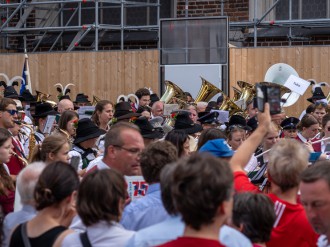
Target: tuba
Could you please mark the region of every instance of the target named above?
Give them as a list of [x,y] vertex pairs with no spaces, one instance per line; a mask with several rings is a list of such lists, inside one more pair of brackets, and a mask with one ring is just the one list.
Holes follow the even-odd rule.
[[195,99],[195,103],[203,101],[207,102],[211,100],[214,96],[222,91],[211,83],[202,77],[201,76],[202,82],[202,84],[200,89]]
[[160,101],[162,101],[166,104],[170,103],[173,99],[174,98],[176,98],[182,101],[186,102],[186,97],[183,90],[178,86],[174,83],[170,81],[166,80],[165,83],[166,87],[166,91],[165,92],[161,98]]
[[239,100],[241,96],[242,92],[238,89],[236,87],[232,86],[232,88],[234,92],[234,96],[232,100],[234,102]]
[[255,85],[253,85],[247,82],[241,81],[237,81],[238,86],[241,88],[241,92],[240,97],[238,100],[244,100],[244,103],[246,106],[247,102],[251,101],[254,97],[256,93],[255,89]]
[[[297,72],[294,68],[287,64],[282,63],[278,63],[271,66],[267,71],[264,78],[264,81],[273,83],[278,84],[283,86],[287,79],[292,75],[299,77],[298,73]],[[288,107],[296,103],[298,100],[300,96],[299,94],[294,92],[289,91],[285,93],[283,93],[281,98],[285,101],[285,103],[281,103],[282,107]],[[281,92],[284,91],[281,88]]]
[[223,94],[224,99],[219,109],[225,111],[229,111],[229,116],[231,116],[239,113],[243,113],[243,110],[232,101],[227,95]]
[[39,102],[43,102],[48,103],[54,108],[57,104],[56,102],[48,100],[48,99],[51,95],[50,94],[46,94],[36,90],[37,96],[37,100],[35,101]]

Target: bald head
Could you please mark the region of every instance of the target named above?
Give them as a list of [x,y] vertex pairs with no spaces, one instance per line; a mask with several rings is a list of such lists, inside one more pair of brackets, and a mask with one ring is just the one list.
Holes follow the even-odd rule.
[[63,112],[67,110],[72,110],[72,111],[74,110],[74,106],[72,101],[68,99],[62,99],[58,104],[58,109],[57,111],[61,114]]
[[156,101],[152,106],[152,109],[151,110],[154,117],[158,116],[162,116],[163,114],[164,102],[160,101]]

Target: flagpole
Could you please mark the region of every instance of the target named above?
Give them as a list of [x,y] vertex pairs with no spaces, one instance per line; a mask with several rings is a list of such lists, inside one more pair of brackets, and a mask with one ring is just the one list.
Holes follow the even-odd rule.
[[28,89],[31,93],[32,94],[33,94],[31,80],[29,68],[28,59],[27,51],[25,49],[25,61],[26,67],[24,72],[26,76],[26,89]]

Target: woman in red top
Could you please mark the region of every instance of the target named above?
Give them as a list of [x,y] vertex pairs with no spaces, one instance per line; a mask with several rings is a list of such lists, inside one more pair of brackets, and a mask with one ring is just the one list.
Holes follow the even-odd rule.
[[12,147],[12,142],[11,135],[9,131],[3,128],[0,128],[0,204],[2,208],[4,215],[5,215],[13,211],[15,192],[14,182],[10,176],[9,172],[5,167],[4,163],[8,162],[10,160]]

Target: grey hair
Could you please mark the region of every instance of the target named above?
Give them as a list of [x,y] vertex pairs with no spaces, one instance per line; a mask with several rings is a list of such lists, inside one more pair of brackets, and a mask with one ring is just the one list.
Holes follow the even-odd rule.
[[29,204],[33,202],[34,202],[34,190],[39,177],[46,165],[44,162],[33,162],[23,169],[19,174],[17,178],[17,189],[19,194],[21,198],[21,203],[24,204]]

